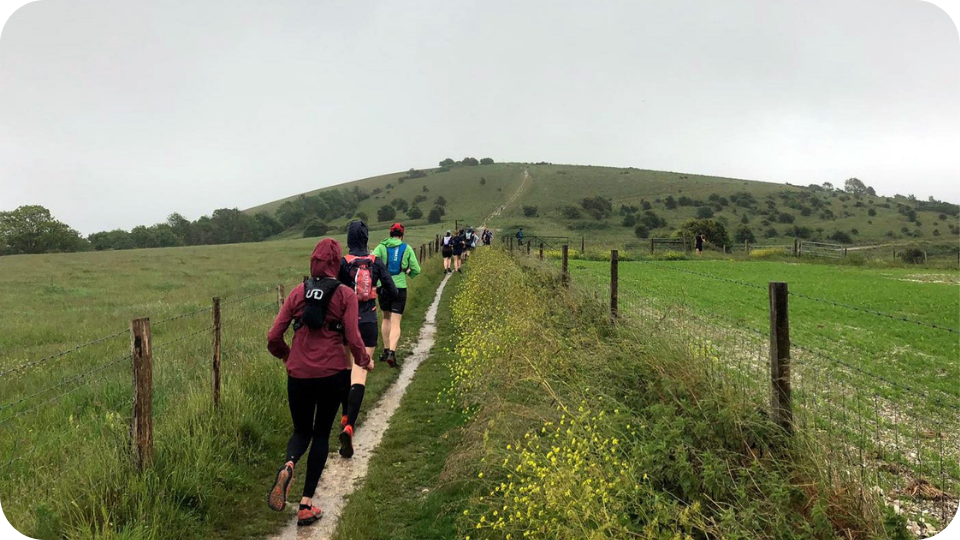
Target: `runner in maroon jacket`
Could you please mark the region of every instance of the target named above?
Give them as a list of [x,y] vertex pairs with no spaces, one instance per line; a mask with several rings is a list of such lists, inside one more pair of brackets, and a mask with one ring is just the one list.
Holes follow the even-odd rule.
[[[301,320],[305,305],[305,284],[300,284],[293,289],[280,310],[268,334],[268,351],[286,364],[288,396],[294,431],[287,445],[286,462],[278,472],[275,483],[268,496],[268,506],[277,511],[284,510],[296,463],[310,447],[303,493],[298,514],[298,525],[308,525],[320,519],[323,511],[313,505],[312,498],[325,465],[329,448],[329,437],[335,416],[349,389],[351,364],[345,352],[344,339],[352,354],[357,366],[368,371],[373,369],[374,363],[365,349],[358,327],[358,304],[354,292],[341,284],[334,289],[328,305],[323,327],[314,329],[297,323],[291,347],[286,344],[284,334],[292,322]],[[335,240],[326,237],[317,245],[312,254],[310,265],[312,278],[336,278],[340,267],[341,245]],[[342,331],[330,327],[342,324]]]

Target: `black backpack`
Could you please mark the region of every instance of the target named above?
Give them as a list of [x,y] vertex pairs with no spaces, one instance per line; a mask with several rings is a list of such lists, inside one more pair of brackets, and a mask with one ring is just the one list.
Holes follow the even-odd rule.
[[337,279],[328,277],[318,278],[305,278],[304,283],[305,304],[302,316],[294,322],[294,331],[303,326],[313,329],[320,329],[325,327],[335,332],[344,333],[343,321],[327,321],[327,313],[330,301],[337,289],[341,284]]

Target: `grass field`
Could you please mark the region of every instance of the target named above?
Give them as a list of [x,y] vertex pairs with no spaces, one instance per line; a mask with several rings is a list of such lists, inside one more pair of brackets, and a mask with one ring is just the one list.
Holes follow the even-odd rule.
[[[285,446],[289,425],[283,367],[266,351],[265,336],[277,308],[277,283],[289,291],[308,271],[310,254],[317,238],[252,244],[0,258],[3,293],[0,302],[0,493],[4,514],[20,531],[37,538],[260,538],[279,527],[285,516],[270,512],[262,502]],[[134,473],[129,447],[131,396],[128,320],[149,315],[153,332],[155,457],[153,467],[142,475]],[[437,259],[426,264],[424,274],[412,281],[401,351],[409,347],[441,275]],[[223,297],[223,394],[221,410],[213,409],[210,389],[211,329],[211,297]],[[373,404],[398,372],[381,367],[369,379],[366,402]]]
[[[772,281],[788,282],[790,294],[791,341],[796,344],[854,360],[865,370],[887,378],[907,380],[921,388],[938,391],[956,398],[960,393],[960,345],[957,338],[960,325],[960,286],[956,272],[909,269],[876,269],[844,266],[757,261],[704,260],[700,261],[675,261],[625,262],[620,264],[620,298],[623,303],[657,301],[662,305],[681,304],[740,326],[767,331],[769,320],[767,284]],[[573,279],[609,282],[609,263],[576,260],[570,263]],[[902,321],[902,318],[951,329],[952,332]],[[828,301],[882,313],[891,317],[834,305]]]

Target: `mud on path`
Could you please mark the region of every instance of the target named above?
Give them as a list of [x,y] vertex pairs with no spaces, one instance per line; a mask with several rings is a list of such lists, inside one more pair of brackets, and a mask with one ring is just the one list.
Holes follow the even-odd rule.
[[296,524],[296,513],[300,497],[292,490],[287,512],[291,514],[288,524],[272,540],[302,539],[317,540],[332,538],[347,497],[353,492],[366,475],[368,464],[373,452],[379,444],[400,402],[420,363],[428,357],[436,338],[436,318],[443,291],[451,275],[446,275],[438,287],[433,301],[429,307],[412,353],[402,364],[398,379],[386,390],[380,399],[367,413],[363,423],[359,425],[354,440],[355,455],[350,459],[344,459],[334,452],[329,457],[313,500],[315,505],[321,508],[325,514],[320,521],[310,526],[300,528]]

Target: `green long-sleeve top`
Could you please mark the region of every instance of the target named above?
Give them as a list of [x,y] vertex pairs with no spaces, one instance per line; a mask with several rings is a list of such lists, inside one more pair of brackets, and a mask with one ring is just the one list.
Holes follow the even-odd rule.
[[[415,249],[407,245],[403,252],[401,260],[401,273],[392,277],[398,289],[403,289],[407,288],[407,277],[413,278],[420,274],[421,268],[415,254]],[[381,260],[389,267],[389,262],[387,249],[398,246],[403,243],[399,238],[389,237],[379,243],[375,248],[372,254]],[[405,273],[409,268],[409,274]]]

